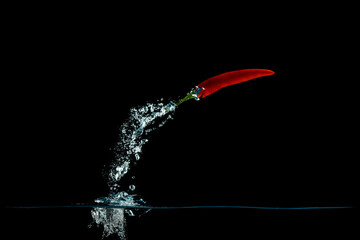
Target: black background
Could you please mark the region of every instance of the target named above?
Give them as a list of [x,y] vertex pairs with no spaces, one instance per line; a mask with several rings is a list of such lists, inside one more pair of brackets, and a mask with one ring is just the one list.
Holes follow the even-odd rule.
[[[193,86],[210,77],[228,71],[250,68],[272,69],[276,74],[224,89],[198,102],[186,102],[177,109],[173,120],[154,133],[143,149],[143,155],[133,172],[138,193],[151,205],[245,205],[286,207],[309,206],[357,206],[355,183],[359,180],[355,170],[357,137],[356,90],[354,82],[357,77],[354,42],[354,36],[336,16],[308,8],[295,11],[293,6],[287,6],[287,11],[271,11],[267,7],[243,6],[234,14],[230,6],[213,10],[173,7],[156,11],[146,8],[122,6],[99,8],[85,5],[80,7],[42,6],[31,12],[25,5],[14,8],[6,22],[9,31],[6,36],[3,87],[5,153],[3,159],[4,206],[29,205],[64,205],[90,202],[95,198],[107,195],[106,168],[114,157],[110,149],[116,142],[120,125],[127,119],[130,108],[161,99],[176,99],[184,96]],[[207,238],[234,239],[247,235],[290,238],[312,234],[316,236],[354,234],[356,209],[327,211],[194,210],[153,211],[139,218],[128,218],[128,239],[203,239]],[[4,209],[6,223],[4,228],[11,239],[30,238],[44,239],[61,238],[101,239],[101,229],[87,227],[91,222],[90,209]]]

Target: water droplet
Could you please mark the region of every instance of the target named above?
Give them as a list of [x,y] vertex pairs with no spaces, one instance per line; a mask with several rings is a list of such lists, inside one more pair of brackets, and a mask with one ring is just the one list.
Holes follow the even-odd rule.
[[134,191],[136,187],[134,186],[136,185],[130,185],[129,188],[131,191]]
[[120,174],[118,173],[116,173],[114,177],[116,179],[114,180],[119,180],[120,178]]
[[139,146],[137,146],[132,150],[136,153],[141,152],[141,147]]
[[135,216],[135,215],[132,210],[127,209],[126,212],[129,216]]

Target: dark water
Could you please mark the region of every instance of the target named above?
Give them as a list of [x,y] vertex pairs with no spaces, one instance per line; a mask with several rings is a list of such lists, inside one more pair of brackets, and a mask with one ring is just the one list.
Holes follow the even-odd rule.
[[109,205],[63,205],[61,206],[13,206],[8,208],[28,209],[32,209],[61,208],[98,208],[121,209],[134,209],[157,210],[171,210],[194,209],[246,209],[269,210],[325,210],[348,209],[354,208],[356,207],[346,206],[327,206],[317,207],[313,206],[309,207],[273,207],[251,206],[223,206],[219,205],[215,206],[205,206],[207,205],[201,206],[129,206],[123,205],[119,206]]

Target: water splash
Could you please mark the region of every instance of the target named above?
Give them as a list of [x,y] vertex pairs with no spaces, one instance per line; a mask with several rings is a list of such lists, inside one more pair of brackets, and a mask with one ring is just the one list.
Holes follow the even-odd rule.
[[166,105],[161,102],[159,103],[147,103],[146,105],[136,108],[132,108],[130,111],[130,118],[121,126],[119,140],[114,149],[116,155],[109,174],[109,187],[112,192],[117,192],[119,189],[119,182],[130,169],[132,165],[136,164],[136,161],[140,160],[143,146],[148,142],[148,137],[149,133],[163,126],[168,120],[172,118],[172,114],[175,110],[176,105],[172,102]]
[[[148,142],[149,133],[161,127],[170,119],[171,119],[176,107],[176,103],[172,102],[165,105],[162,98],[158,103],[147,103],[146,105],[131,109],[129,118],[120,128],[119,140],[114,148],[115,160],[111,165],[108,177],[109,196],[96,199],[94,203],[114,206],[114,208],[102,208],[94,207],[91,213],[94,223],[99,226],[103,226],[103,237],[107,237],[113,234],[117,234],[122,239],[126,239],[125,229],[126,225],[126,215],[131,216],[136,216],[148,211],[150,209],[129,209],[119,208],[122,206],[138,206],[145,205],[146,202],[135,193],[136,186],[133,184],[121,185],[120,181],[140,159],[144,144]],[[128,194],[129,190],[132,194]]]
[[126,233],[125,229],[126,225],[126,220],[125,215],[132,216],[136,216],[151,210],[147,209],[136,209],[125,208],[127,206],[137,207],[137,206],[141,207],[146,202],[140,198],[136,195],[131,195],[123,191],[111,196],[99,198],[95,200],[95,203],[100,204],[106,204],[107,206],[111,206],[114,208],[106,208],[96,207],[91,210],[91,215],[95,224],[98,226],[103,226],[103,238],[111,235],[112,234],[116,234],[122,239],[126,239]]

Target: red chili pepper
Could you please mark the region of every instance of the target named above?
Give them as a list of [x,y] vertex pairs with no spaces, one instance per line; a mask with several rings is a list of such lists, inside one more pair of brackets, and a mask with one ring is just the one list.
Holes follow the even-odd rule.
[[199,88],[203,88],[206,90],[201,91],[198,96],[203,98],[225,87],[240,83],[257,78],[265,76],[273,75],[274,73],[273,71],[265,69],[244,69],[242,70],[227,72],[210,78],[197,85]]
[[195,87],[187,96],[176,103],[176,107],[188,100],[193,99],[199,100],[200,96],[203,98],[221,89],[222,88],[243,82],[254,79],[260,77],[272,75],[275,73],[271,70],[263,69],[244,69],[240,70],[228,72],[212,77],[204,81]]

